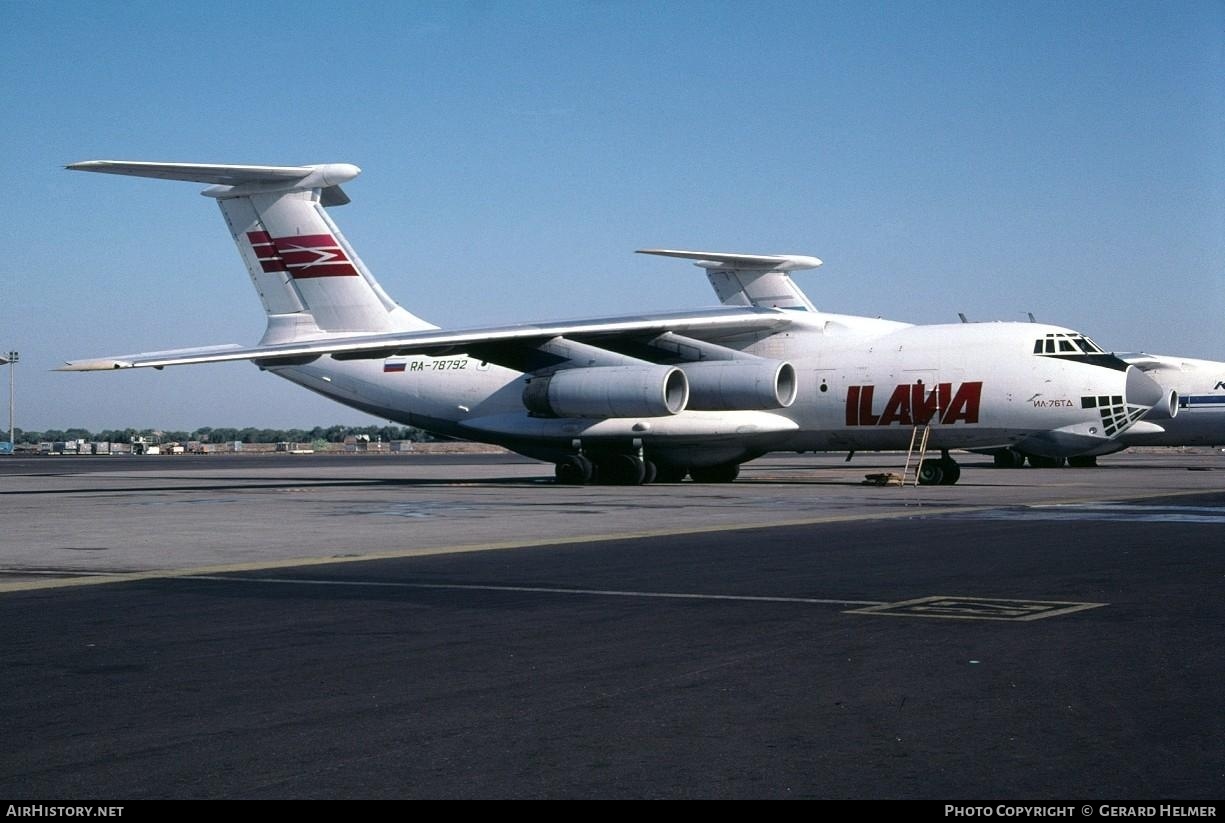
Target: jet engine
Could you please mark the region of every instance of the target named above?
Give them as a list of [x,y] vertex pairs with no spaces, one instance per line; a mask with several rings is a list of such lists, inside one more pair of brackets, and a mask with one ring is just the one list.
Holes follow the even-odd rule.
[[765,410],[790,407],[797,396],[796,371],[789,362],[755,359],[689,363],[681,366],[689,383],[689,409],[710,411]]
[[565,369],[547,376],[530,378],[526,384],[522,396],[523,404],[532,415],[547,417],[580,418],[657,417],[675,415],[685,409],[689,398],[689,385],[684,372],[677,367],[654,365],[637,366],[611,366]]
[[1165,389],[1162,397],[1144,418],[1146,420],[1170,420],[1176,417],[1180,407],[1178,391],[1171,388]]

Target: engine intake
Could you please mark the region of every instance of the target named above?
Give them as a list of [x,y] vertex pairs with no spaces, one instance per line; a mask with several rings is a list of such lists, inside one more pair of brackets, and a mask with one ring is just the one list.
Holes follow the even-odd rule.
[[686,408],[690,390],[685,373],[677,367],[645,365],[641,366],[612,366],[568,369],[543,377],[530,378],[525,386],[522,397],[523,403],[530,413],[544,417],[583,418],[658,417],[678,414]]
[[682,367],[689,382],[689,409],[710,411],[765,410],[790,407],[796,398],[797,392],[796,371],[790,363],[771,360],[730,360],[684,364]]
[[1162,397],[1144,417],[1145,420],[1167,420],[1174,419],[1177,415],[1180,407],[1179,396],[1176,390],[1171,388],[1166,390]]

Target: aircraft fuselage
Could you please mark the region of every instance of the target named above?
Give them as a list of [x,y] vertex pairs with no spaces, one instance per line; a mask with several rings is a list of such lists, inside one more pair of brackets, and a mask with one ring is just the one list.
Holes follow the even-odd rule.
[[915,425],[930,424],[930,447],[939,449],[1027,444],[1030,451],[1107,443],[1107,418],[1137,416],[1156,400],[1150,393],[1138,399],[1136,371],[1119,362],[1110,366],[1033,355],[1034,340],[1051,333],[1072,334],[1067,329],[1030,323],[915,326],[825,314],[819,323],[744,342],[746,354],[791,362],[796,372],[796,398],[790,407],[766,410],[684,411],[671,416],[588,419],[532,415],[524,406],[524,391],[529,375],[464,355],[395,357],[377,361],[338,361],[326,356],[308,365],[271,368],[274,373],[334,399],[388,419],[446,435],[502,444],[536,458],[552,459],[573,449],[576,440],[590,445],[636,441],[658,459],[696,465],[742,460],[773,450],[862,450],[907,449]]

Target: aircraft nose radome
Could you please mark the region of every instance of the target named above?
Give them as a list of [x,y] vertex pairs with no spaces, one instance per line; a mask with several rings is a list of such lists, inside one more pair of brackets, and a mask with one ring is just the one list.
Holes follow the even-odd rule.
[[1129,366],[1127,370],[1126,385],[1126,403],[1151,408],[1161,402],[1165,395],[1165,390],[1143,371],[1134,366]]

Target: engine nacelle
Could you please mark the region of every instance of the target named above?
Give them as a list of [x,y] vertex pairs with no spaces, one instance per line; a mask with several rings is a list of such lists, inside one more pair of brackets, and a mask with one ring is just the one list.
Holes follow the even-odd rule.
[[777,360],[743,360],[711,361],[681,365],[689,382],[689,409],[709,411],[765,410],[789,407],[795,400],[797,393],[796,371],[790,363]]
[[1171,388],[1166,390],[1161,399],[1143,418],[1145,420],[1169,420],[1174,419],[1177,415],[1180,407],[1178,394],[1176,390]]
[[689,385],[684,372],[676,367],[657,365],[613,366],[565,369],[548,376],[532,378],[526,384],[522,397],[525,407],[534,415],[549,417],[580,418],[658,417],[674,415],[685,409],[689,398]]

